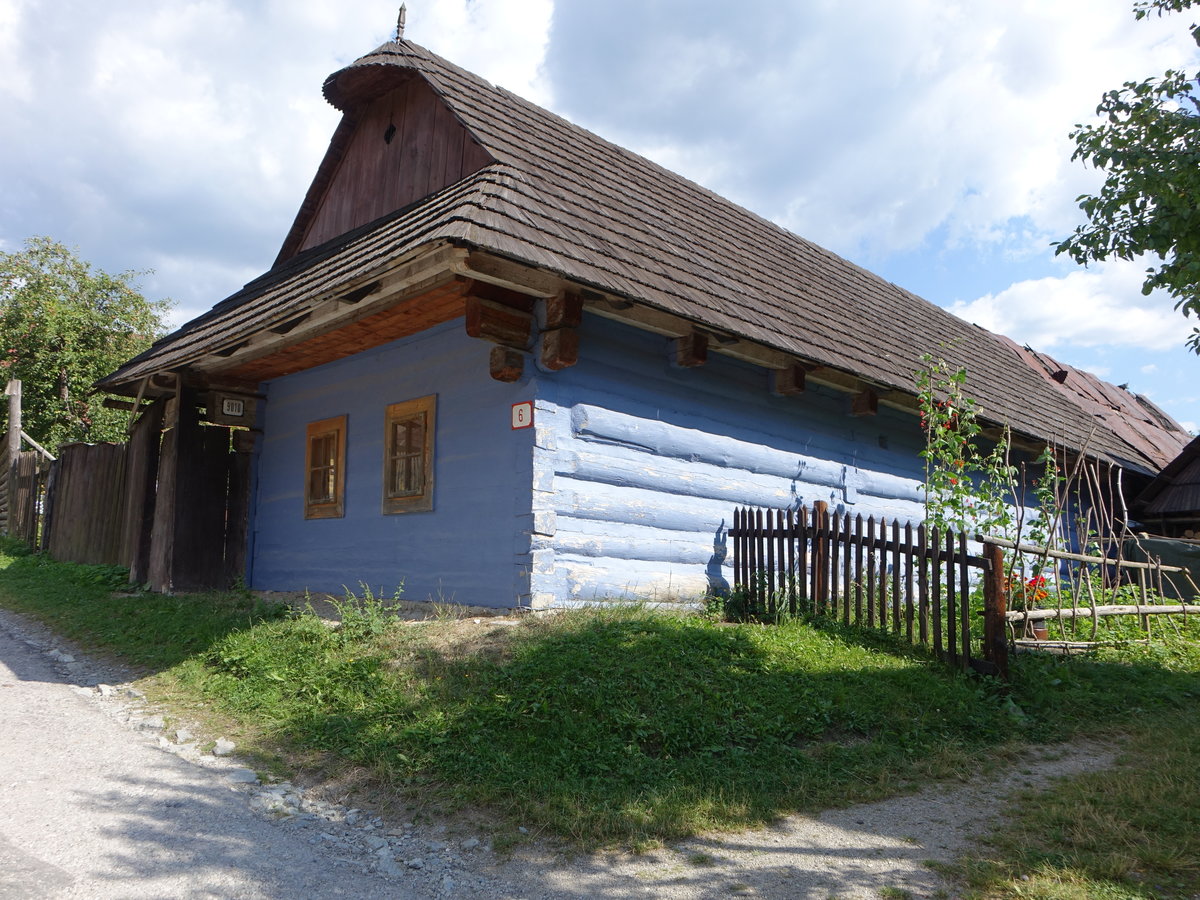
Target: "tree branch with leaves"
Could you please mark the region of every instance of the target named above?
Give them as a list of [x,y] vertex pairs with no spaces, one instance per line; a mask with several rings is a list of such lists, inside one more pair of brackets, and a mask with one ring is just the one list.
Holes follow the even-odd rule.
[[48,449],[70,441],[123,440],[127,415],[103,407],[101,398],[90,393],[94,382],[149,346],[165,329],[164,317],[171,305],[167,300],[148,301],[134,286],[139,273],[129,271],[114,275],[95,269],[74,251],[44,236],[28,239],[22,252],[0,253],[0,380],[21,379],[24,405],[23,430]]
[[[1130,260],[1149,253],[1161,261],[1147,272],[1142,294],[1161,288],[1176,300],[1176,309],[1200,317],[1200,72],[1171,69],[1162,74],[1106,92],[1097,110],[1100,123],[1078,126],[1070,135],[1077,145],[1072,158],[1108,173],[1098,194],[1079,196],[1078,202],[1089,221],[1056,246],[1056,254],[1066,253],[1080,264],[1114,258]],[[1189,9],[1199,0],[1142,0],[1133,6],[1136,19]],[[1200,354],[1200,328],[1194,328],[1186,343]],[[1200,47],[1200,25],[1188,26],[1192,37]]]

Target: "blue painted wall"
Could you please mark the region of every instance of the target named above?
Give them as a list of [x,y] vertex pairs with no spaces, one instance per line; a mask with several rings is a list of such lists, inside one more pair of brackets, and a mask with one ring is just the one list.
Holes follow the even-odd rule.
[[[772,397],[764,369],[713,354],[703,368],[679,369],[669,365],[665,338],[588,314],[581,329],[581,359],[575,367],[541,375],[527,364],[527,378],[508,386],[487,377],[489,345],[465,337],[461,320],[341,361],[270,382],[262,414],[264,436],[257,460],[250,582],[256,588],[335,592],[363,581],[389,594],[400,581],[409,600],[440,599],[494,607],[571,605],[625,597],[670,601],[695,599],[732,577],[722,538],[736,505],[791,506],[825,500],[833,509],[910,521],[922,517],[922,436],[915,417],[882,406],[877,416],[850,417],[848,395],[816,386],[795,397]],[[388,404],[430,394],[438,395],[434,512],[387,516],[380,512],[384,409]],[[303,519],[304,452],[306,423],[345,413],[348,417],[346,513],[343,519]],[[511,404],[534,400],[535,428],[511,430]]]
[[915,417],[882,406],[877,416],[850,417],[848,394],[817,387],[794,397],[772,397],[764,369],[711,354],[706,366],[681,370],[668,364],[667,339],[589,315],[582,328],[580,364],[541,380],[536,413],[537,437],[534,459],[533,603],[537,606],[568,605],[618,597],[692,600],[731,576],[730,559],[722,560],[718,538],[737,505],[787,506],[824,500],[834,509],[904,520],[922,518],[923,439]]
[[[502,608],[527,603],[529,590],[533,429],[511,430],[511,404],[533,399],[537,378],[505,385],[488,378],[488,345],[466,337],[460,320],[355,356],[267,383],[260,424],[264,431],[257,456],[249,581],[254,588],[340,593],[344,584],[355,588],[361,580],[389,595],[402,582],[406,600],[443,600]],[[392,403],[436,393],[437,411],[434,511],[384,516],[380,510],[385,407]],[[348,416],[345,518],[309,520],[303,518],[305,430],[309,422],[343,414]]]

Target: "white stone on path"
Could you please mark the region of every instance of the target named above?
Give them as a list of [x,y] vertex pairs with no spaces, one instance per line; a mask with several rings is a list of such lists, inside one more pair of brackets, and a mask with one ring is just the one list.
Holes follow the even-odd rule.
[[216,741],[212,751],[213,755],[222,757],[231,755],[235,749],[236,745],[234,743],[223,738],[221,738]]

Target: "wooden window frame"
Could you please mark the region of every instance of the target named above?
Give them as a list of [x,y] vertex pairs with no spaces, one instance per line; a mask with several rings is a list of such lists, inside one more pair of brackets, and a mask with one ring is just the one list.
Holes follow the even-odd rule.
[[[436,430],[436,394],[388,405],[385,411],[383,453],[382,488],[382,514],[389,515],[433,511],[435,442]],[[394,443],[396,422],[420,415],[424,415],[424,438],[420,456],[422,468],[422,482],[420,490],[414,493],[398,494],[392,493],[394,466],[398,456]],[[409,458],[413,454],[403,454]]]
[[[303,496],[304,494],[304,519],[339,518],[344,517],[345,471],[347,416],[342,415],[309,423],[306,429],[306,445]],[[333,434],[337,442],[333,463],[333,498],[314,499],[311,494],[314,466],[314,440]]]

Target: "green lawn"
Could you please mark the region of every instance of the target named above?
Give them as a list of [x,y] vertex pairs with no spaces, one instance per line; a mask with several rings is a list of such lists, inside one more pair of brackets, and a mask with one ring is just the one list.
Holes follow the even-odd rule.
[[[32,614],[69,636],[146,669],[153,691],[238,729],[240,743],[283,762],[368,773],[376,790],[414,803],[419,798],[486,808],[503,828],[518,823],[586,845],[644,846],[699,831],[753,826],[784,814],[888,796],[942,777],[970,778],[988,762],[1016,757],[1022,742],[1067,739],[1075,735],[1128,735],[1138,763],[1063,787],[1062,816],[1096,803],[1095,819],[1121,824],[1123,830],[1090,843],[1051,815],[1046,800],[958,872],[979,896],[1026,896],[1045,883],[1084,884],[1083,892],[1035,896],[1082,896],[1113,884],[1128,892],[1094,896],[1188,896],[1196,887],[1196,706],[1200,696],[1200,629],[1188,624],[1179,638],[1081,660],[1017,657],[1011,687],[962,675],[874,634],[824,625],[736,625],[634,609],[580,611],[550,618],[528,617],[514,627],[447,619],[399,626],[372,600],[347,601],[345,625],[335,631],[311,615],[288,615],[241,594],[176,597],[110,594],[121,572],[12,554],[0,557],[0,604]],[[1148,780],[1159,770],[1171,773],[1166,785]]]

